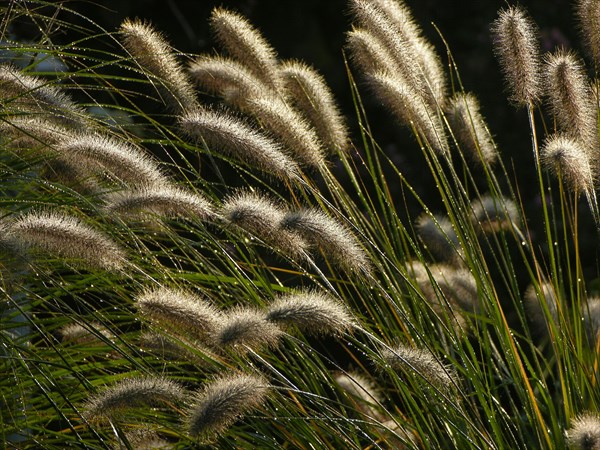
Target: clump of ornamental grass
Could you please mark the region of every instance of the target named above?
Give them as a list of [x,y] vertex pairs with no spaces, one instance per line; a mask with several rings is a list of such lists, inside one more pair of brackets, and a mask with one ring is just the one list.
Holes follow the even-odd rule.
[[499,11],[498,16],[491,28],[494,41],[494,49],[497,56],[509,90],[510,98],[516,106],[532,107],[540,101],[543,85],[541,67],[541,60],[538,39],[538,31],[535,24],[521,6],[510,6]]
[[267,320],[263,312],[255,308],[235,307],[227,311],[224,319],[221,324],[214,332],[212,336],[212,341],[217,349],[224,351],[230,351],[240,354],[246,353],[251,350],[259,350],[263,348],[275,347],[279,342],[282,332],[275,324]]
[[118,244],[100,232],[73,216],[54,211],[41,211],[22,214],[7,224],[5,231],[16,246],[25,250],[30,249],[41,250],[49,254],[54,255],[81,263],[91,268],[98,268],[108,270],[117,270],[123,268],[126,263],[126,253]]
[[222,376],[207,383],[204,388],[194,394],[191,407],[187,410],[186,424],[188,432],[193,436],[204,442],[210,441],[223,434],[238,420],[251,411],[263,405],[269,393],[270,387],[265,379],[257,375],[236,374]]
[[84,417],[90,421],[97,421],[110,420],[133,408],[165,406],[174,409],[188,398],[189,392],[179,384],[164,377],[147,376],[126,378],[104,389],[89,400],[84,407]]
[[207,145],[210,151],[223,153],[246,163],[254,165],[259,169],[276,177],[286,180],[298,177],[299,167],[293,159],[289,157],[280,144],[265,134],[255,129],[243,120],[233,115],[211,110],[198,110],[186,114],[179,118],[181,127],[184,133],[203,145]]
[[587,412],[582,414],[573,420],[571,426],[566,432],[567,440],[570,449],[577,450],[595,450],[600,448],[600,419],[597,414]]
[[346,306],[325,293],[314,290],[307,290],[291,293],[277,297],[267,306],[266,319],[284,328],[293,327],[308,335],[337,335],[351,330],[355,325],[355,320]]
[[222,325],[224,318],[222,312],[206,300],[186,290],[166,287],[160,287],[145,290],[136,297],[135,305],[143,317],[158,326],[169,330],[181,336],[190,336],[203,342],[207,341]]
[[322,211],[315,209],[303,209],[301,210],[287,212],[281,220],[281,226],[285,229],[298,233],[306,242],[319,248],[325,257],[331,260],[335,265],[348,272],[359,274],[371,274],[372,267],[366,252],[351,231]]
[[151,81],[161,97],[162,101],[177,113],[188,112],[199,108],[194,88],[186,73],[183,69],[166,39],[149,24],[139,20],[131,20],[127,19],[121,24],[120,31],[123,45],[137,63],[141,66],[143,73],[149,75]]
[[216,218],[214,208],[210,201],[202,196],[175,186],[161,184],[137,187],[112,193],[105,196],[106,204],[106,212],[115,213],[125,218],[139,218],[154,216],[167,218],[176,217],[185,217],[191,220],[204,221]]

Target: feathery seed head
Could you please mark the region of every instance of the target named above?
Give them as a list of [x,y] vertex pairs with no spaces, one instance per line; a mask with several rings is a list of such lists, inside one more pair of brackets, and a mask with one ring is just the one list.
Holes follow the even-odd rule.
[[111,270],[116,270],[122,268],[126,261],[124,251],[115,243],[107,237],[74,217],[55,212],[32,212],[24,214],[8,225],[7,232],[18,246],[26,248],[32,247],[69,259],[80,260],[90,267]]
[[423,213],[418,219],[416,224],[418,233],[426,248],[433,256],[438,261],[457,262],[460,252],[460,244],[451,222],[447,217],[437,216],[432,217]]
[[109,420],[128,409],[146,406],[170,405],[184,401],[188,395],[187,391],[177,383],[166,378],[150,376],[146,377],[134,377],[125,379],[112,386],[108,387],[88,401],[84,408],[84,416],[91,421]]
[[[558,298],[552,283],[544,282],[539,287],[541,298],[540,298],[534,285],[530,285],[527,289],[524,295],[524,301],[531,320],[539,332],[547,333],[549,326],[548,322],[551,321],[558,324]],[[544,313],[546,308],[549,313]]]
[[6,107],[13,107],[17,110],[24,110],[29,113],[36,111],[36,115],[42,114],[44,120],[57,123],[66,127],[80,129],[88,124],[87,117],[82,109],[75,104],[68,96],[55,86],[40,78],[22,73],[17,67],[7,64],[0,64],[0,104]]
[[598,146],[597,111],[586,70],[582,60],[572,51],[559,50],[545,57],[545,77],[548,88],[547,92],[552,112],[562,130],[573,138],[579,140],[588,148],[595,150]]
[[137,296],[135,304],[141,315],[150,321],[184,336],[192,336],[201,341],[207,341],[212,334],[221,326],[223,319],[221,312],[210,303],[190,292],[178,289],[162,287],[148,289]]
[[491,29],[494,39],[494,48],[510,91],[511,99],[517,106],[528,106],[538,103],[541,95],[542,84],[540,66],[540,53],[536,26],[521,6],[512,6],[505,9],[500,10],[498,17],[493,23]]
[[164,183],[165,178],[161,171],[157,162],[140,149],[123,140],[119,140],[103,135],[82,133],[65,137],[58,142],[55,148],[57,153],[63,160],[84,168],[92,172],[105,171],[118,180],[125,183],[150,185],[156,183]]
[[344,226],[319,210],[310,209],[288,212],[282,220],[282,226],[286,229],[295,231],[309,243],[318,246],[326,257],[330,258],[345,271],[361,274],[370,273],[371,265],[367,255],[354,235]]
[[292,179],[298,177],[299,168],[295,162],[284,153],[280,145],[260,132],[251,127],[242,120],[230,115],[208,110],[203,110],[190,113],[180,117],[180,124],[185,134],[200,142],[204,143],[211,149],[221,151],[246,163],[255,165],[260,169],[282,179]]
[[190,434],[199,438],[203,441],[209,441],[224,433],[238,419],[248,412],[259,407],[265,402],[268,395],[270,386],[262,377],[238,374],[226,376],[216,379],[207,384],[202,391],[195,393],[193,404],[187,412],[187,428]]
[[484,119],[481,114],[478,99],[471,93],[466,93],[458,92],[449,100],[446,110],[446,116],[460,148],[468,151],[473,161],[483,164],[492,164],[498,159],[498,153],[487,128]]
[[588,412],[581,415],[572,421],[571,426],[567,432],[567,442],[570,449],[575,450],[600,450],[600,419],[597,415]]
[[588,154],[582,146],[580,142],[565,135],[559,134],[549,137],[541,150],[541,161],[544,166],[563,180],[571,190],[577,193],[584,193],[588,194],[594,191],[594,177]]
[[231,224],[243,229],[287,254],[296,257],[301,257],[304,252],[306,244],[300,235],[281,226],[285,213],[281,207],[264,196],[248,191],[241,191],[226,199],[222,207],[221,214],[224,219]]
[[219,95],[228,103],[242,109],[248,98],[263,96],[268,96],[272,94],[270,87],[264,84],[248,67],[236,60],[229,58],[219,56],[203,55],[190,64],[189,70],[192,77],[200,87],[212,94]]
[[306,334],[317,335],[341,334],[350,330],[355,326],[355,322],[347,307],[324,293],[312,290],[307,290],[277,297],[269,306],[266,315],[267,320],[283,327],[295,327]]
[[277,57],[275,51],[256,28],[252,26],[246,18],[238,14],[223,8],[214,8],[210,20],[210,26],[217,40],[229,55],[247,67],[263,83],[268,86],[275,92],[279,91],[280,82]]
[[393,348],[385,348],[382,352],[381,356],[383,361],[378,363],[395,371],[403,373],[414,379],[422,380],[426,383],[443,391],[452,391],[456,385],[455,374],[451,369],[443,364],[431,353],[427,350],[400,345]]
[[245,103],[244,110],[255,117],[262,127],[276,139],[281,142],[288,152],[301,164],[318,168],[324,166],[325,160],[323,153],[322,144],[314,128],[309,124],[307,120],[278,97],[259,97],[250,99]]
[[584,43],[597,68],[600,63],[600,3],[596,0],[576,0],[575,10],[579,25],[581,35]]
[[113,333],[101,324],[96,322],[92,322],[84,326],[79,323],[71,323],[62,327],[60,330],[60,335],[63,342],[75,344],[93,344],[98,345],[103,343],[102,339],[97,335],[99,334],[106,339],[111,340],[114,338]]
[[317,133],[321,141],[331,150],[342,152],[347,150],[349,143],[348,131],[332,94],[324,79],[315,69],[297,61],[288,61],[283,64],[280,71],[282,76],[284,90],[286,95],[300,112],[306,116]]
[[163,217],[186,217],[190,219],[203,221],[212,219],[215,215],[212,205],[208,200],[201,196],[174,186],[164,185],[153,185],[121,191],[106,196],[106,208],[108,212],[115,212],[126,217],[142,217],[148,214]]
[[407,265],[408,273],[414,280],[435,313],[442,319],[449,319],[459,333],[463,333],[467,327],[467,323],[462,311],[477,312],[480,306],[478,291],[475,278],[468,269],[460,268],[439,264],[428,266],[429,273],[422,263],[415,261]]
[[371,88],[379,100],[406,126],[414,126],[418,134],[424,139],[426,144],[435,150],[439,155],[449,155],[449,149],[447,138],[441,119],[437,111],[431,107],[421,95],[404,80],[399,76],[380,72],[367,74],[367,80]]
[[379,72],[391,75],[397,72],[397,66],[389,51],[377,36],[365,29],[361,28],[356,28],[347,33],[346,46],[348,48],[352,62],[364,73],[375,73]]
[[[384,57],[390,56],[394,62],[395,70],[391,71],[388,75],[398,76],[406,81],[413,91],[422,98],[422,94],[426,92],[426,85],[415,48],[415,39],[421,39],[414,34],[414,21],[410,26],[404,27],[408,22],[403,20],[395,22],[394,18],[389,13],[389,9],[385,8],[386,2],[374,2],[366,0],[351,0],[352,11],[358,27],[367,30],[374,35],[388,52]],[[388,61],[382,60],[383,65],[387,65]]]
[[253,309],[243,308],[234,308],[227,312],[226,317],[221,326],[214,334],[214,341],[217,347],[223,350],[231,350],[237,353],[244,353],[250,350],[254,350],[265,347],[275,347],[279,342],[282,331],[273,323],[267,320],[263,312]]
[[69,134],[66,128],[38,115],[29,116],[17,116],[8,118],[0,123],[0,131],[3,135],[4,139],[3,145],[8,149],[12,150],[19,154],[23,151],[35,154],[39,152],[50,153],[53,151],[53,146],[62,138]]
[[178,113],[195,110],[199,107],[196,97],[194,88],[165,38],[149,24],[139,20],[126,19],[121,25],[120,30],[124,47],[145,72],[149,73],[164,103]]
[[471,206],[473,214],[472,219],[476,225],[482,226],[483,231],[491,231],[508,228],[512,226],[520,223],[520,215],[517,207],[513,200],[503,197],[495,197],[491,195],[484,195],[471,201]]
[[356,373],[340,373],[335,378],[336,382],[347,395],[348,399],[356,409],[369,417],[379,420],[382,416],[380,412],[376,409],[377,404],[381,404],[381,395],[377,388],[372,381],[361,375]]
[[588,341],[592,346],[596,346],[600,330],[600,297],[592,297],[588,299],[587,303],[581,305],[582,315],[587,333],[588,337]]

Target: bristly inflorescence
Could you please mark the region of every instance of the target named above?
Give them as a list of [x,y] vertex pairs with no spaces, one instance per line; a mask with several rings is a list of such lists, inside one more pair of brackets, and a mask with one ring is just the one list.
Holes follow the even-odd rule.
[[499,11],[499,15],[492,25],[492,32],[494,39],[494,48],[498,58],[508,86],[511,100],[518,106],[530,106],[538,103],[542,94],[541,60],[536,26],[521,6],[512,6]]

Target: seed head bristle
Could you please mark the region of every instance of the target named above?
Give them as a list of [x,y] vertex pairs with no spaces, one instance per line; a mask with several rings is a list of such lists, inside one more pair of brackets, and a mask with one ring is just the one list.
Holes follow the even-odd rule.
[[368,73],[373,73],[380,72],[388,74],[394,74],[397,70],[396,64],[392,57],[390,52],[381,41],[381,40],[368,30],[361,28],[355,28],[347,33],[346,46],[349,50],[352,62],[363,72]]
[[241,191],[226,199],[222,207],[221,216],[228,222],[250,233],[287,254],[293,257],[302,257],[306,247],[305,241],[298,234],[281,227],[285,214],[282,207],[262,195],[253,192]]
[[306,209],[297,211],[289,211],[282,220],[282,226],[286,229],[295,231],[310,244],[319,247],[325,256],[332,259],[335,264],[344,270],[358,274],[369,274],[372,268],[369,258],[357,239],[347,228],[321,211],[312,209]]
[[124,251],[114,242],[96,230],[83,223],[77,218],[56,212],[35,212],[25,213],[8,225],[7,232],[16,245],[25,248],[36,248],[66,258],[84,262],[87,267],[111,270],[117,270],[123,267],[126,261]]
[[416,225],[418,233],[426,248],[438,262],[458,262],[461,250],[459,240],[450,220],[446,217],[440,216],[432,216],[424,214],[417,219]]
[[291,154],[298,163],[311,167],[319,168],[325,166],[322,144],[316,132],[304,117],[278,97],[259,97],[248,99],[244,106],[244,111],[252,115],[269,134],[282,143],[287,152]]
[[105,197],[107,203],[106,208],[109,213],[115,213],[135,218],[150,214],[161,217],[186,217],[192,220],[206,221],[215,218],[215,213],[210,201],[199,195],[177,187],[168,185],[153,185],[144,187],[126,190],[110,194]]
[[264,313],[255,309],[237,307],[228,311],[225,319],[219,329],[215,331],[213,339],[217,348],[243,354],[250,350],[257,350],[263,348],[275,347],[279,342],[282,332],[276,325],[266,319]]
[[202,391],[196,393],[193,402],[187,413],[187,428],[190,434],[205,442],[212,440],[226,432],[229,427],[246,413],[261,406],[266,400],[270,387],[262,377],[238,374],[226,376],[216,379],[207,384]]
[[[99,345],[103,343],[103,338],[106,339],[110,340],[114,338],[114,334],[104,326],[97,322],[92,322],[85,325],[85,326],[79,323],[71,323],[62,327],[59,332],[63,342],[73,344],[92,344]],[[98,335],[102,336],[104,338],[99,337]]]
[[433,354],[426,350],[402,345],[391,348],[385,348],[382,352],[381,356],[383,361],[379,363],[392,369],[397,372],[401,372],[416,380],[420,380],[447,393],[454,390],[457,384],[453,370],[441,363]]
[[126,141],[96,134],[89,134],[83,133],[66,137],[56,144],[55,148],[56,152],[63,160],[93,172],[106,172],[117,180],[134,185],[164,184],[166,179],[162,173],[157,162],[141,149]]
[[[550,326],[549,321],[553,322],[554,324],[558,324],[558,297],[552,283],[544,282],[539,287],[541,298],[539,297],[535,286],[530,285],[525,292],[524,297],[525,306],[528,313],[528,316],[536,328],[538,332],[547,333]],[[541,306],[543,301],[546,306]],[[546,308],[548,313],[544,312]]]
[[545,75],[551,110],[559,125],[561,130],[584,144],[589,149],[590,153],[598,147],[597,111],[586,70],[582,60],[572,51],[559,50],[545,57]]
[[76,105],[71,98],[49,82],[38,77],[26,74],[14,66],[7,64],[0,64],[0,102],[5,107],[32,113],[43,118],[43,120],[50,121],[71,129],[81,129],[90,124],[83,109]]
[[260,169],[282,179],[292,179],[298,177],[299,167],[291,158],[286,155],[280,145],[265,135],[251,127],[242,120],[230,115],[208,110],[190,113],[180,117],[180,124],[185,134],[196,140],[205,144],[211,149],[217,150],[232,156],[243,162],[255,165]]
[[354,318],[346,306],[326,294],[315,291],[307,290],[277,297],[268,307],[265,319],[282,327],[294,327],[309,335],[337,335],[351,330],[355,324]]
[[567,135],[559,134],[548,138],[540,152],[542,165],[558,176],[566,183],[568,188],[577,193],[591,194],[594,189],[594,174],[590,162],[588,154],[581,143]]
[[576,0],[575,11],[581,35],[585,46],[595,65],[597,70],[600,63],[600,2],[597,0]]
[[541,96],[542,86],[542,79],[540,67],[540,53],[536,26],[521,6],[512,6],[505,9],[500,10],[498,17],[493,23],[491,28],[494,39],[494,49],[505,77],[508,86],[510,90],[510,98],[517,106],[530,106],[538,103]]
[[207,55],[202,55],[190,64],[189,70],[192,77],[201,88],[205,89],[208,93],[222,97],[226,102],[241,109],[248,98],[273,95],[273,93],[270,87],[262,82],[248,67],[236,60],[226,57]]
[[399,76],[392,76],[380,72],[367,75],[367,81],[377,97],[404,125],[415,127],[418,133],[432,149],[441,155],[449,155],[449,149],[447,138],[441,119],[438,113],[428,105],[421,95]]
[[223,318],[222,312],[206,300],[188,291],[164,287],[149,289],[137,296],[135,304],[141,315],[148,320],[182,336],[190,336],[202,342],[209,341],[211,336],[222,326]]
[[471,93],[467,93],[457,92],[449,101],[446,110],[446,116],[451,127],[454,135],[458,142],[459,148],[468,152],[472,160],[478,163],[492,165],[498,159],[498,152],[492,140],[492,138],[487,128],[483,117],[480,112],[480,107],[477,98]]
[[172,49],[164,37],[149,24],[139,20],[126,19],[121,25],[120,30],[124,47],[145,72],[151,74],[150,79],[154,84],[162,98],[163,102],[175,112],[180,114],[186,111],[191,111],[199,108],[193,85],[177,59]]
[[187,390],[175,382],[161,377],[149,376],[145,377],[134,377],[124,379],[112,386],[106,388],[88,401],[84,407],[84,415],[87,420],[94,421],[109,420],[129,409],[140,407],[165,405],[172,406],[185,400],[188,395]]
[[381,403],[381,394],[375,385],[373,381],[357,373],[340,373],[335,378],[336,382],[346,394],[352,405],[359,411],[365,415],[376,420],[382,420],[382,415],[377,409],[377,405]]
[[581,305],[582,316],[590,345],[596,347],[599,336],[600,328],[600,297],[590,297],[586,303]]
[[487,194],[475,199],[471,201],[471,206],[473,214],[472,219],[475,225],[481,226],[484,231],[493,231],[506,228],[520,223],[520,215],[516,204],[512,199],[501,197],[497,197]]
[[331,91],[327,85],[324,78],[313,68],[297,61],[288,61],[282,64],[281,73],[286,97],[290,99],[293,105],[306,116],[316,131],[320,139],[328,149],[343,153],[347,150],[349,143],[348,131]]
[[600,419],[596,413],[586,412],[573,420],[571,426],[566,433],[569,449],[576,450],[598,450],[600,447]]
[[222,48],[232,57],[244,65],[260,80],[275,92],[279,91],[280,83],[277,56],[275,51],[256,28],[243,16],[223,8],[215,8],[211,15],[210,26]]

